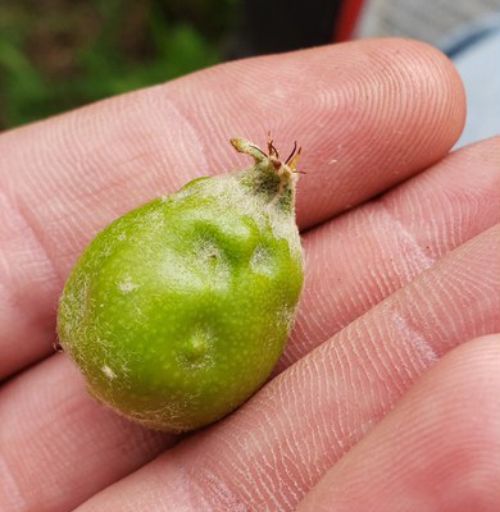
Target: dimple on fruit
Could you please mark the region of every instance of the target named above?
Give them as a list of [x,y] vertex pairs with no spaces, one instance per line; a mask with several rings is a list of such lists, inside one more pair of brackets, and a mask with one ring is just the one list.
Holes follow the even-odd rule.
[[245,170],[216,177],[195,179],[170,196],[154,200],[122,216],[97,235],[81,256],[67,281],[59,304],[58,331],[61,345],[76,363],[85,376],[90,394],[123,415],[151,428],[174,432],[188,431],[208,424],[231,412],[263,384],[281,354],[292,324],[303,281],[302,254],[294,210],[297,160],[300,153],[294,150],[286,161],[281,160],[271,141],[267,153],[244,139],[232,139],[231,143],[239,151],[253,157],[254,165]]

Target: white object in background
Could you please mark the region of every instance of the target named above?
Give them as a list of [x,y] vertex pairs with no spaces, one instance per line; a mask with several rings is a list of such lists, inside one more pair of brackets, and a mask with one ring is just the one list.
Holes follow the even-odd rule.
[[402,36],[422,40],[439,47],[445,37],[457,29],[500,10],[500,0],[366,0],[364,4],[360,19],[357,26],[355,37],[361,37]]
[[491,136],[500,134],[500,29],[490,35],[473,44],[461,52],[454,58],[454,62],[463,80],[467,97],[468,110],[465,128],[463,133],[455,147],[459,147]]

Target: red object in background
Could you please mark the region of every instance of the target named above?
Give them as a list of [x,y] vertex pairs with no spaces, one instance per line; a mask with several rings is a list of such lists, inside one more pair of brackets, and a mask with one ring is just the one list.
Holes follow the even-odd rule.
[[344,0],[340,8],[340,12],[338,17],[335,21],[333,34],[332,38],[333,42],[338,42],[350,40],[352,37],[364,3],[364,0]]

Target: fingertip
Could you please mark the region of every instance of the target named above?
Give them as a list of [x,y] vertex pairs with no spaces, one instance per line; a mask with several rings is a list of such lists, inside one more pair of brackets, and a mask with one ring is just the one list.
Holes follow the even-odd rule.
[[[465,94],[461,80],[452,62],[439,50],[427,44],[407,39],[372,39],[330,46],[310,60],[307,65],[313,76],[321,74],[313,66],[322,66],[323,87],[314,101],[306,107],[314,113],[314,122],[304,124],[315,128],[302,134],[299,140],[304,147],[303,167],[314,171],[300,182],[298,193],[298,216],[300,225],[310,226],[343,211],[415,174],[444,157],[458,139],[463,129],[465,120]],[[299,112],[304,121],[309,119],[311,112]]]

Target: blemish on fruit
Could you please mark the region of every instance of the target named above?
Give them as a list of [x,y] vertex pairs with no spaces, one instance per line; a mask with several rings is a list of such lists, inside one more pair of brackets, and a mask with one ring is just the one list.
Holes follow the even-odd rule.
[[138,285],[132,281],[130,277],[127,277],[122,281],[118,283],[118,288],[124,293],[129,293],[133,291],[138,288],[139,285]]
[[213,341],[207,333],[197,330],[185,343],[182,348],[180,354],[183,363],[194,368],[207,366],[211,363],[210,351]]
[[101,370],[103,374],[110,380],[112,380],[116,378],[116,374],[115,373],[108,365],[105,365],[101,367]]
[[261,245],[257,246],[252,255],[250,262],[250,266],[253,271],[257,273],[268,275],[272,275],[274,271],[274,260],[273,256],[266,247]]

